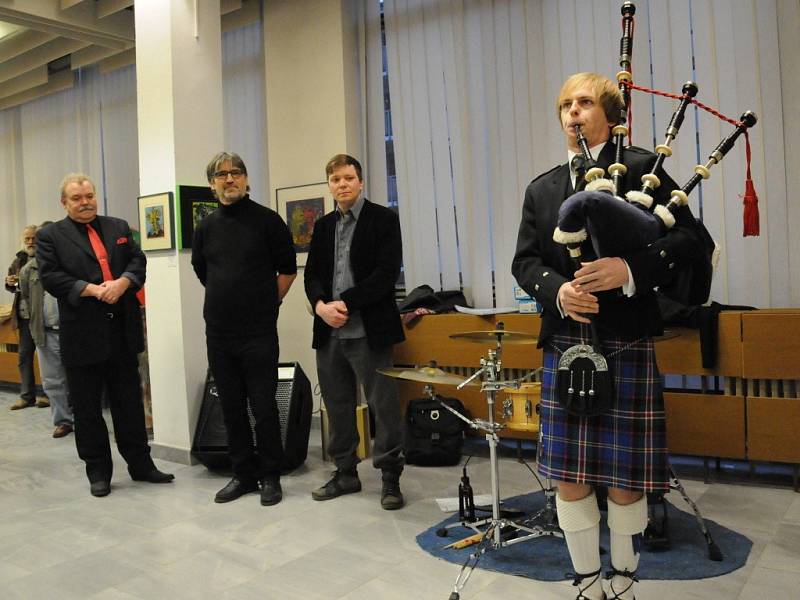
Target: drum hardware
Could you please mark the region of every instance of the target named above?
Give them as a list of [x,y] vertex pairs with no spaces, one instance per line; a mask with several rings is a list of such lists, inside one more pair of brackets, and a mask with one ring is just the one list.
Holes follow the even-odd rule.
[[[648,525],[644,533],[644,542],[647,548],[652,551],[668,550],[670,546],[668,531],[668,521],[666,501],[663,494],[652,504],[648,503]],[[722,561],[724,557],[719,547],[714,541],[696,504],[689,496],[676,474],[674,469],[670,464],[669,468],[670,484],[670,490],[678,491],[684,500],[691,508],[700,529],[706,541],[709,561]],[[661,514],[659,519],[658,513],[660,508]]]
[[477,520],[475,512],[474,495],[467,472],[467,465],[469,458],[463,467],[461,482],[459,484],[459,517],[461,521],[473,522]]
[[[507,332],[502,323],[497,323],[497,330],[454,334],[449,338],[481,343],[495,343],[495,348],[487,349],[487,355],[480,360],[480,368],[456,388],[463,388],[481,377],[481,392],[485,394],[488,408],[488,420],[468,419],[447,406],[443,405],[473,428],[483,430],[489,446],[489,456],[491,479],[492,517],[471,522],[464,520],[460,524],[482,534],[476,550],[472,552],[463,565],[457,577],[448,600],[459,600],[460,594],[481,556],[487,552],[542,536],[554,536],[563,537],[563,533],[551,523],[547,526],[522,524],[502,516],[500,506],[499,471],[497,448],[499,441],[498,432],[506,426],[495,421],[495,408],[497,392],[503,388],[520,389],[520,380],[500,381],[497,376],[502,372],[502,351],[503,343],[531,344],[536,342],[535,336],[518,332]],[[554,505],[548,510],[549,497],[545,508],[530,520],[540,519],[546,511],[551,521],[554,517]]]
[[724,557],[721,551],[713,539],[705,524],[705,522],[695,502],[689,497],[677,476],[673,467],[670,464],[670,488],[678,491],[691,508],[698,523],[698,525],[705,539],[707,546],[709,559],[713,561],[722,561]]
[[648,520],[647,525],[643,533],[642,542],[645,548],[651,552],[658,552],[670,550],[671,544],[668,533],[668,514],[666,498],[661,492],[657,494],[648,494]]

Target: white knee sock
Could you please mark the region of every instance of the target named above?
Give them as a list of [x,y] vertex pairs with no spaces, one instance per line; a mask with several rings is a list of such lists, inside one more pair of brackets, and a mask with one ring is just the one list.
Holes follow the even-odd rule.
[[[586,497],[576,501],[564,501],[557,495],[556,501],[559,524],[564,533],[572,563],[576,574],[586,575],[600,570],[601,566],[599,548],[599,527],[600,515],[594,491]],[[604,599],[600,574],[586,577],[578,586],[584,597],[594,600]]]
[[[608,522],[610,534],[611,563],[614,569],[621,571],[635,572],[638,566],[643,532],[647,525],[647,499],[645,494],[640,500],[628,505],[618,505],[609,498],[608,503]],[[633,580],[627,577],[616,575],[611,580],[610,597],[625,600],[634,600]]]

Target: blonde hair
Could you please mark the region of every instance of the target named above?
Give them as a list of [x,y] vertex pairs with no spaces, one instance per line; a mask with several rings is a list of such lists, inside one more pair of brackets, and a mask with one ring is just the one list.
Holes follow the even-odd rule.
[[591,72],[582,72],[570,76],[563,84],[556,103],[556,114],[560,125],[561,123],[561,106],[564,100],[580,87],[587,86],[593,91],[595,97],[602,107],[606,116],[607,121],[616,125],[620,123],[622,110],[624,105],[622,95],[617,84],[605,76]]
[[65,198],[65,190],[68,185],[72,183],[76,183],[80,184],[88,181],[92,185],[92,189],[96,191],[96,186],[89,176],[81,172],[68,173],[62,180],[60,184],[60,192],[61,198]]

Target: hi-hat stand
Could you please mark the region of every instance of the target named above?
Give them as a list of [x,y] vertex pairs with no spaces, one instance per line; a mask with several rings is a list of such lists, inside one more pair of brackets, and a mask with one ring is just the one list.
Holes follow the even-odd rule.
[[555,491],[551,488],[545,490],[546,502],[545,507],[535,515],[521,524],[501,515],[500,502],[499,469],[497,447],[499,443],[498,433],[505,425],[496,422],[494,417],[497,392],[505,388],[519,389],[520,380],[500,381],[503,337],[523,338],[527,335],[504,331],[502,324],[498,324],[498,330],[490,332],[475,332],[471,334],[454,334],[453,338],[463,337],[477,342],[478,335],[487,341],[496,337],[496,347],[487,351],[487,356],[480,361],[481,368],[456,387],[460,389],[481,377],[481,392],[485,394],[488,408],[488,420],[469,419],[442,402],[444,407],[455,414],[472,428],[484,431],[489,447],[489,456],[491,479],[492,513],[491,517],[472,522],[461,521],[463,525],[482,534],[478,547],[466,560],[455,582],[449,600],[459,600],[460,594],[481,556],[487,552],[543,536],[563,537],[563,533],[558,526],[555,514]]
[[[669,549],[670,545],[668,530],[668,521],[667,504],[665,495],[661,493],[657,503],[648,506],[649,511],[649,522],[644,534],[644,544],[648,549],[656,551]],[[709,561],[722,561],[724,557],[722,551],[714,541],[706,525],[703,517],[695,502],[690,498],[671,464],[669,468],[670,482],[670,490],[678,491],[683,499],[690,507],[706,542]],[[656,511],[659,506],[662,512],[660,518]]]

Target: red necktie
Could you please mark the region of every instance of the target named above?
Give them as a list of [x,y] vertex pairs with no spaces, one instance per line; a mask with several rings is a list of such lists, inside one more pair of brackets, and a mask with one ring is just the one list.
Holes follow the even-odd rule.
[[108,256],[102,241],[94,228],[90,224],[86,224],[89,240],[101,268],[104,282],[114,280],[108,262]]

